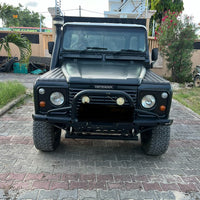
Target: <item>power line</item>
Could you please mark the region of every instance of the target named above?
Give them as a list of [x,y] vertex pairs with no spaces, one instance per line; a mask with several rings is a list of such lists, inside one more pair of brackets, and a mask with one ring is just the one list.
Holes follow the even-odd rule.
[[48,11],[44,11],[42,12],[36,12],[39,13],[50,13]]
[[64,12],[77,11],[81,11],[79,10],[88,12],[92,13],[99,14],[103,15],[105,13],[103,13],[96,11],[89,10],[81,8],[77,8],[79,9],[75,9],[61,10]]
[[64,11],[71,11],[80,10],[78,9],[70,9],[66,10],[61,10]]
[[[89,10],[82,8],[81,7],[81,11],[84,11],[97,14],[104,15],[104,13],[102,12],[95,11]],[[66,12],[75,11],[80,11],[80,8],[76,8],[78,9],[72,9],[62,10],[62,12]],[[43,13],[49,14],[49,12],[47,11],[43,11],[45,12],[37,12],[42,14]]]
[[101,15],[105,13],[96,12],[98,11],[93,11],[85,9],[81,9],[88,12],[97,14],[101,14]]

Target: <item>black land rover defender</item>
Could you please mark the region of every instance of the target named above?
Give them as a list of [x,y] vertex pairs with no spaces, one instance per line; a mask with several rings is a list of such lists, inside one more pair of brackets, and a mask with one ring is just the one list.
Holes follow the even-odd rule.
[[142,148],[147,155],[160,155],[166,152],[169,144],[170,134],[170,126],[172,122],[169,118],[169,114],[172,97],[172,90],[169,82],[165,80],[151,71],[153,61],[157,59],[158,54],[157,49],[152,49],[151,62],[150,64],[147,33],[145,26],[146,20],[129,19],[62,17],[55,17],[56,35],[55,43],[49,42],[49,51],[52,55],[51,66],[51,70],[38,78],[34,87],[34,93],[35,113],[33,116],[33,136],[35,147],[40,150],[45,151],[54,151],[60,142],[61,130],[66,130],[66,138],[99,139],[137,140],[140,133]]

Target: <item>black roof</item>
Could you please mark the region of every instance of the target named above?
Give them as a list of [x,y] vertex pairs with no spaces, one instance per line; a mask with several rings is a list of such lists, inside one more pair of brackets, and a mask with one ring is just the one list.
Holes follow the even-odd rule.
[[130,24],[135,24],[142,25],[146,26],[146,19],[142,19],[128,18],[106,18],[100,17],[102,18],[92,17],[80,17],[68,16],[64,16],[64,23],[71,22],[85,22],[102,23],[113,23]]

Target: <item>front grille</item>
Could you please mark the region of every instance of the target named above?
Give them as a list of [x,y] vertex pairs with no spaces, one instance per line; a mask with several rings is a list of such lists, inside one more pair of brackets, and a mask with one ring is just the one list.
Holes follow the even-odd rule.
[[[118,106],[116,102],[116,99],[120,96],[111,95],[113,96],[104,96],[96,94],[94,95],[89,95],[90,100],[90,104],[82,104],[81,101],[81,96],[78,100],[77,107],[76,106],[77,113],[77,117],[79,121],[85,122],[89,121],[94,122],[107,122],[105,123],[114,122],[132,122],[133,120],[133,108],[129,108],[129,103],[126,99],[124,106]],[[74,88],[70,88],[69,91],[69,101],[70,105],[71,105],[75,95],[86,89]],[[133,89],[119,90],[125,92],[130,95],[134,103],[134,106],[136,106],[137,92],[137,88]]]
[[[108,105],[116,105],[116,102],[117,96],[107,96],[93,95],[89,95],[90,99],[90,104]],[[70,88],[69,91],[69,103],[71,104],[75,95],[81,91],[85,89],[75,88]],[[134,103],[135,106],[136,104],[137,94],[137,90],[135,89],[136,90],[131,89],[127,89],[125,90],[120,90],[124,92],[125,92],[130,95]],[[78,100],[78,105],[82,104],[81,103],[81,99]],[[127,106],[129,105],[129,104],[127,100],[125,102],[126,107]]]

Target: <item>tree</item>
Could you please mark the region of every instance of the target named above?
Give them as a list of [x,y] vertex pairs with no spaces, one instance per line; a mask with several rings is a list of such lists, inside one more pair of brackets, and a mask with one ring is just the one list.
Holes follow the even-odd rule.
[[0,39],[0,52],[2,48],[4,48],[8,54],[8,57],[11,57],[11,50],[9,44],[9,43],[13,43],[14,44],[19,48],[20,52],[20,62],[24,63],[28,63],[32,52],[31,48],[31,44],[29,40],[25,37],[21,36],[21,34],[17,33],[13,33],[9,34],[3,38]]
[[171,70],[172,74],[172,81],[181,83],[184,82],[191,81],[192,75],[192,69],[191,71],[192,64],[191,59],[194,48],[194,42],[197,37],[196,33],[196,29],[195,25],[191,22],[191,18],[186,16],[182,20],[178,12],[174,12],[168,11],[162,19],[162,23],[159,29],[156,33],[156,38],[158,41],[160,51],[162,55],[166,57],[167,61],[167,67]]
[[[3,3],[5,4],[0,4],[0,18],[2,19],[4,27],[13,27],[11,26],[18,27],[39,27],[40,25],[40,17],[39,13],[31,11],[26,8],[25,8],[20,4],[16,7]],[[41,22],[43,27],[44,27],[43,22],[45,18],[44,16],[41,16]]]
[[155,15],[154,16],[154,20],[155,18],[156,22],[160,24],[164,15],[165,12],[169,10],[172,12],[182,12],[184,8],[183,3],[183,1],[181,0],[150,0],[150,8],[151,10],[155,10],[157,11]]

